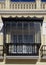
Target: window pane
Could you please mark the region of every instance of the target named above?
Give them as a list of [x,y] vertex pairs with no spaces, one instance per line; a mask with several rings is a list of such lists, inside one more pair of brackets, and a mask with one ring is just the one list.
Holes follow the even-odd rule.
[[29,35],[29,39],[28,37],[29,41],[29,43],[33,43],[34,41],[33,35]]
[[22,35],[18,35],[18,43],[22,43],[23,42],[22,39]]
[[29,42],[28,39],[28,35],[24,35],[24,43],[28,43]]
[[34,42],[33,40],[33,38],[34,40],[33,35],[24,35],[24,43],[29,43]]
[[22,24],[23,23],[19,22],[17,24],[17,29],[22,29]]
[[28,23],[23,23],[23,29],[28,29]]
[[17,35],[13,35],[13,43],[17,43]]
[[34,27],[34,22],[31,22],[30,24],[30,28]]
[[16,29],[16,22],[13,22],[12,24],[12,28],[15,29]]
[[[31,42],[40,43],[41,41],[41,25],[38,21],[37,23],[35,22],[16,22],[12,21],[14,22],[6,22],[5,25],[5,33],[9,35],[11,35],[11,37],[7,39],[11,39],[12,44],[13,42],[16,43],[33,43]],[[34,30],[33,28],[34,26]],[[23,28],[23,29],[22,30],[22,28]],[[17,29],[17,30],[16,31],[16,29]],[[14,30],[14,31],[13,32],[13,30]]]
[[36,24],[36,21],[34,27],[35,25],[35,39],[36,43],[40,43],[41,41],[41,25],[38,21]]

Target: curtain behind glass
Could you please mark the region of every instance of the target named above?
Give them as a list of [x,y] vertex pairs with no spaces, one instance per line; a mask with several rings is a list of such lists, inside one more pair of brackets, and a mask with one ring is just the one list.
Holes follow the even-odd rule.
[[[30,22],[25,22],[27,23],[22,22],[18,23],[20,22],[15,23],[17,22],[9,22],[5,24],[6,28],[5,26],[6,30],[5,32],[7,36],[6,35],[6,39],[8,39],[7,44],[8,42],[8,41],[10,42],[8,43],[12,42],[10,43],[40,43],[41,41],[41,24],[38,22],[32,22],[34,23]],[[11,40],[9,41],[9,39]],[[9,37],[10,35],[10,38]]]
[[41,23],[37,22],[37,24],[35,21],[34,25],[35,29],[35,43],[40,43],[41,41]]

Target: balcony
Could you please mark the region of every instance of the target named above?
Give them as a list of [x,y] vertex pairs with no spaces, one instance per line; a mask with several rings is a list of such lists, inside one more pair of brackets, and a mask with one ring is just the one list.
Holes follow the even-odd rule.
[[[46,10],[46,2],[39,1],[41,2],[38,1],[38,3],[36,2],[15,2],[8,0],[10,1],[5,0],[7,1],[0,1],[0,9],[3,10],[30,10],[34,9],[32,10],[36,9],[35,10],[39,8],[40,9]],[[39,6],[36,5],[39,4]],[[7,5],[8,5],[8,6],[7,7]]]
[[38,59],[39,51],[40,45],[42,44],[38,43],[5,43],[6,47],[6,58],[9,59]]
[[[18,17],[17,18],[3,18],[3,23],[4,23],[4,45],[6,46],[4,47],[5,49],[4,49],[6,54],[6,58],[10,59],[11,57],[12,59],[15,58],[15,59],[20,59],[21,58],[21,59],[38,59],[39,56],[39,49],[41,44],[41,27],[42,25],[41,24],[42,24],[42,19],[41,18],[30,18],[30,17],[29,18],[23,18],[23,17],[19,18]],[[7,21],[7,22],[6,22]],[[37,22],[37,23],[36,23]],[[6,48],[5,47],[6,47]]]

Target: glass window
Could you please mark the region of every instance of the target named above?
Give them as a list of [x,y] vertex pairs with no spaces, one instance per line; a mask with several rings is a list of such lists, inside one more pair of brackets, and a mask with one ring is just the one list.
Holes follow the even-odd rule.
[[39,30],[40,32],[40,23],[38,21],[37,23],[35,23],[37,33]]
[[40,43],[41,41],[41,25],[38,21],[36,24],[36,21],[34,27],[35,25],[35,43]]
[[34,41],[34,36],[33,35],[29,35],[28,39],[29,43],[33,43]]
[[23,29],[28,29],[28,23],[23,23]]
[[[17,35],[13,35],[13,43],[17,43]],[[11,39],[11,41],[12,41],[12,40]]]
[[16,23],[14,21],[12,24],[12,28],[15,29],[16,29]]
[[28,43],[29,42],[28,39],[28,35],[24,35],[24,43]]
[[[40,27],[41,29],[41,25],[38,21],[37,23],[35,22],[16,22],[12,21],[14,22],[6,22],[5,27],[6,31],[4,32],[9,34],[10,36],[11,34],[11,41],[15,43],[29,43],[36,42],[34,43],[41,42],[41,38],[40,35],[41,37],[41,32],[39,31],[41,31]],[[19,30],[15,30],[15,28],[18,29]],[[34,30],[33,28],[34,26]],[[18,28],[16,28],[16,27],[17,27]],[[32,27],[32,28],[31,29],[31,27]],[[23,28],[23,29],[22,30],[22,28]],[[14,30],[16,31],[13,31]],[[33,30],[33,31],[32,32],[32,30]]]
[[24,35],[24,43],[30,43],[34,42],[34,40],[33,35]]
[[20,22],[17,23],[17,28],[20,29],[22,29],[22,23]]
[[30,24],[30,28],[34,27],[34,23],[32,22],[30,23],[28,24]]
[[22,39],[22,35],[18,35],[18,43],[22,43],[24,41]]

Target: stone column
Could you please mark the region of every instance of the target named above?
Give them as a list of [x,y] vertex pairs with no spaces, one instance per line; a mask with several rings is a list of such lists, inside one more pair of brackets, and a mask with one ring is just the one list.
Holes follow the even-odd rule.
[[[3,23],[0,15],[0,50],[3,50]],[[0,57],[1,55],[0,59],[3,59],[2,55],[3,53],[3,51],[0,51]]]
[[36,0],[36,9],[40,9],[41,7],[41,0]]
[[0,18],[0,45],[3,45],[3,23],[1,17]]
[[46,16],[44,16],[43,24],[42,33],[43,33],[42,36],[43,41],[42,41],[44,46],[45,44],[46,46]]

